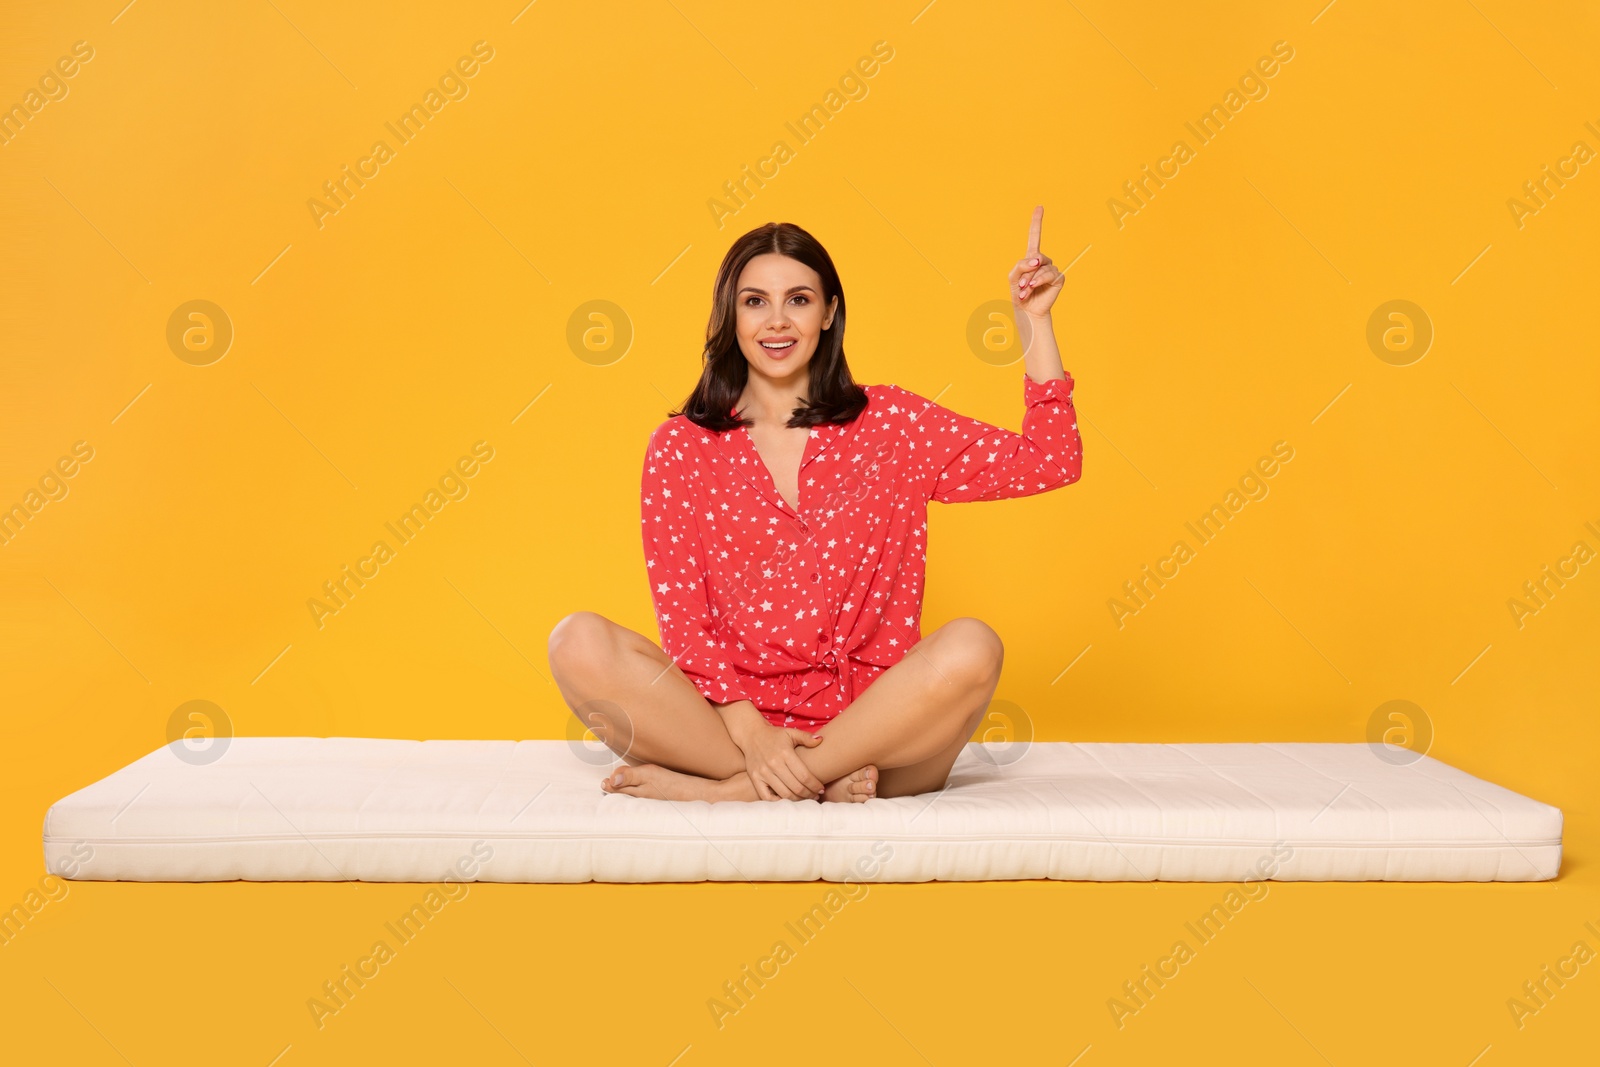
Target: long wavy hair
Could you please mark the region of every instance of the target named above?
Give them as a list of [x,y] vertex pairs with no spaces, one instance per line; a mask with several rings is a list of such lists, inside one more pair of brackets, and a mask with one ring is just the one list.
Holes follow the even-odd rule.
[[718,433],[753,423],[731,413],[747,384],[749,367],[737,338],[737,284],[745,265],[759,254],[776,253],[793,258],[814,270],[821,279],[823,308],[837,295],[838,303],[832,322],[823,332],[810,362],[809,400],[795,408],[786,426],[795,427],[851,422],[867,405],[869,397],[851,376],[843,346],[846,317],[846,302],[839,276],[827,251],[812,235],[798,226],[786,222],[765,224],[740,236],[727,251],[715,279],[713,306],[708,323],[701,378],[681,409],[669,413],[669,417],[683,414],[700,427]]

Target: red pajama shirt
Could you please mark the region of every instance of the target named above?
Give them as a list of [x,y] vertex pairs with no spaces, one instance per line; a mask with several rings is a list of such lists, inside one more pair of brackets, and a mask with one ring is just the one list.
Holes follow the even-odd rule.
[[748,698],[772,724],[815,731],[838,715],[919,640],[926,557],[926,513],[929,500],[951,503],[1031,496],[1072,483],[1080,477],[1082,454],[1070,376],[1040,383],[1023,374],[1024,419],[1021,434],[952,411],[896,385],[864,385],[870,403],[852,422],[812,427],[799,467],[799,510],[783,500],[746,427],[712,433],[678,414],[652,432],[642,468],[641,509],[644,554],[663,648],[708,701],[721,704]]

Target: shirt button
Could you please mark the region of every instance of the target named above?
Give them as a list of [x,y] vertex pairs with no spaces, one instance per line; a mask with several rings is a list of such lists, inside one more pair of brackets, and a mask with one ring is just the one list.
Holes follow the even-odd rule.
[[818,638],[820,643],[825,645],[830,643],[831,639],[825,632],[819,632]]
[[811,580],[815,583],[820,581],[820,574],[815,572],[811,574]]

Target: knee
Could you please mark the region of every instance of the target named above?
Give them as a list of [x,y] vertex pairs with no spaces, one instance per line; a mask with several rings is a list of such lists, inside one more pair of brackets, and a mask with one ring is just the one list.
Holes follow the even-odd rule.
[[580,611],[564,617],[553,627],[548,640],[548,656],[552,669],[560,673],[569,673],[602,662],[612,641],[610,630],[613,624],[602,616],[594,612]]
[[942,637],[940,661],[949,665],[946,670],[968,684],[979,687],[991,685],[998,680],[1002,668],[1004,651],[1003,643],[997,632],[982,620],[969,617],[953,619],[940,628]]

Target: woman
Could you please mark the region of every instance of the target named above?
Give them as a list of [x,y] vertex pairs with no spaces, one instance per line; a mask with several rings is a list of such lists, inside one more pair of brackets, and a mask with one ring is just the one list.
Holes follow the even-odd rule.
[[626,764],[602,782],[603,791],[667,799],[860,801],[940,790],[987,707],[1000,677],[1004,647],[994,630],[975,618],[957,618],[924,637],[920,633],[927,504],[1030,496],[1078,481],[1082,456],[1070,378],[1063,368],[1049,315],[1064,276],[1039,249],[1043,208],[1033,213],[1027,252],[1008,275],[1026,367],[1021,435],[956,413],[895,385],[855,385],[844,356],[845,298],[830,256],[810,234],[791,224],[767,224],[737,239],[719,268],[701,379],[684,407],[652,432],[642,470],[642,538],[662,645],[589,611],[562,618],[550,636],[550,663],[565,701]]

